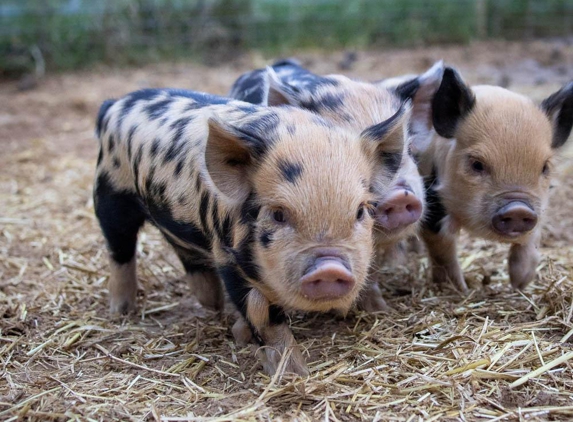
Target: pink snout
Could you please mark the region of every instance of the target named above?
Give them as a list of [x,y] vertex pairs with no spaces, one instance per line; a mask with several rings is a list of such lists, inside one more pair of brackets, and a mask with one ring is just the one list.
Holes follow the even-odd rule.
[[387,230],[396,230],[404,228],[416,222],[420,219],[422,212],[422,203],[411,190],[403,186],[397,186],[387,195],[383,202],[378,205],[376,213],[376,219],[379,224]]
[[300,280],[302,294],[307,297],[314,300],[321,300],[336,299],[344,296],[350,292],[354,286],[355,280],[352,274],[343,262],[341,258],[334,256],[320,256],[315,261]]

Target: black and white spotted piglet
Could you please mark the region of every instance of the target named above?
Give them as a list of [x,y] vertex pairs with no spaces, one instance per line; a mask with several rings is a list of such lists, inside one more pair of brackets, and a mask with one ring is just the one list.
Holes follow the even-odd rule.
[[404,140],[404,127],[409,110],[406,104],[391,118],[367,129],[360,136],[333,126],[311,112],[291,107],[263,107],[194,92],[171,90],[143,90],[103,104],[96,126],[101,148],[98,160],[94,192],[95,210],[110,251],[111,274],[109,284],[111,311],[124,313],[134,309],[137,288],[135,252],[138,231],[146,220],[157,226],[178,254],[199,300],[204,305],[220,308],[223,303],[222,280],[230,297],[244,318],[237,325],[250,328],[250,334],[261,345],[263,364],[269,373],[276,371],[281,355],[290,349],[285,370],[307,374],[306,364],[285,320],[285,312],[291,310],[315,311],[348,310],[364,286],[372,253],[373,222],[369,210],[372,198],[369,188],[372,178],[383,179],[390,185],[394,176],[381,157],[402,152]]

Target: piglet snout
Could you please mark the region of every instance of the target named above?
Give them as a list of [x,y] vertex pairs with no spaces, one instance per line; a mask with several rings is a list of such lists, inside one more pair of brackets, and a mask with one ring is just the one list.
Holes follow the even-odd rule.
[[314,300],[321,300],[336,299],[344,296],[350,292],[354,286],[355,282],[354,277],[349,269],[346,261],[342,257],[334,255],[324,255],[316,257],[314,262],[310,265],[301,279],[301,291],[304,296]]
[[516,237],[530,231],[536,226],[538,218],[534,210],[531,209],[528,205],[521,201],[512,201],[498,209],[492,219],[493,228],[501,235],[512,237]]
[[416,222],[420,219],[422,212],[422,203],[410,189],[407,185],[401,185],[399,184],[391,191],[379,205],[376,212],[377,216],[377,222],[383,227],[388,230],[395,230],[403,228]]

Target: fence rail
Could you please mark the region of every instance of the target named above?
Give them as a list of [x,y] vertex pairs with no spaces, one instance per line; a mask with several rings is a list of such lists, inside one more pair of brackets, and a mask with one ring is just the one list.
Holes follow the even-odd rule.
[[259,49],[280,52],[291,48],[310,47],[329,48],[383,46],[409,46],[442,43],[463,43],[478,38],[527,39],[537,37],[569,36],[573,34],[573,0],[98,0],[4,0],[0,6],[0,76],[27,71],[33,66],[32,48],[39,50],[51,69],[75,68],[98,62],[125,64],[166,57],[200,56],[206,59],[247,49]]

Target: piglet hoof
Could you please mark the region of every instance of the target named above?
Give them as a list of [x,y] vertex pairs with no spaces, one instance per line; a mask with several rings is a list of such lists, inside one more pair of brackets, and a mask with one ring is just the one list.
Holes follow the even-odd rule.
[[250,328],[242,316],[240,316],[235,323],[232,328],[232,332],[236,343],[239,347],[245,347],[251,342],[252,338],[252,332]]
[[463,295],[468,294],[469,290],[462,273],[459,268],[450,268],[442,266],[434,266],[432,272],[432,279],[435,284],[441,284],[450,283],[454,285]]
[[280,368],[281,373],[293,373],[303,377],[310,375],[304,358],[298,346],[295,345],[281,350],[275,347],[269,346],[264,346],[258,350],[257,355],[262,365],[265,372],[269,375],[275,375]]
[[521,290],[525,288],[536,276],[536,269],[542,257],[533,245],[522,246],[520,245],[513,245],[511,249],[509,259],[508,261],[510,281],[513,288]]
[[391,309],[383,298],[379,287],[377,283],[371,283],[362,293],[359,300],[357,305],[359,309],[368,313],[385,312],[389,312]]
[[110,306],[109,308],[111,316],[125,315],[130,314],[135,312],[136,308],[136,304],[135,295],[132,297],[120,297],[116,298],[112,297],[110,300]]

